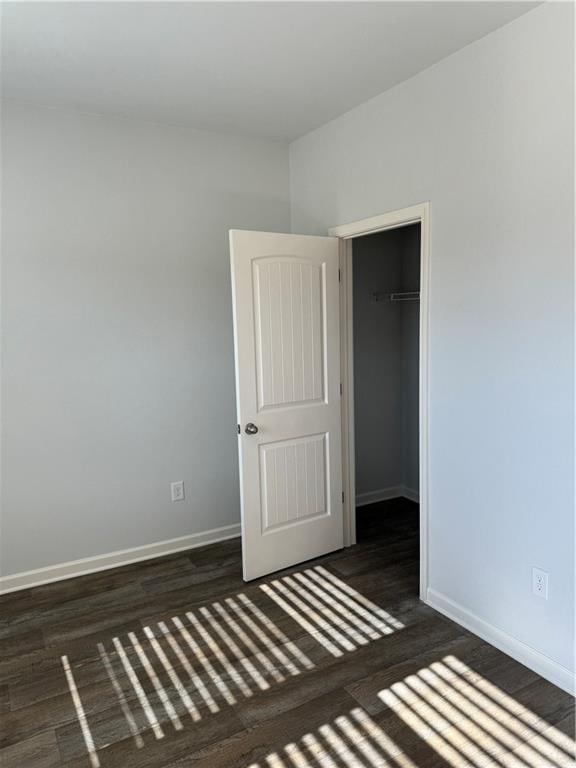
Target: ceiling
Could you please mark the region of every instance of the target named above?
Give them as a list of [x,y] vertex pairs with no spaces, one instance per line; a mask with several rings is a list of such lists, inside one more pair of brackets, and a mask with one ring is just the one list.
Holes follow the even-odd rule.
[[464,2],[2,2],[2,84],[5,97],[224,131],[288,140],[301,135],[404,80],[535,7],[537,2]]

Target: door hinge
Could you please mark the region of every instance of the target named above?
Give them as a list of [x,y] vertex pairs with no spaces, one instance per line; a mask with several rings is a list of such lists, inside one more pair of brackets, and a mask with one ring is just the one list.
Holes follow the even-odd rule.
[[339,282],[341,282],[341,269],[338,269],[338,274]]
[[342,396],[343,392],[343,386],[341,381],[340,383],[340,396]]
[[344,503],[345,497],[343,490],[342,493],[342,503]]

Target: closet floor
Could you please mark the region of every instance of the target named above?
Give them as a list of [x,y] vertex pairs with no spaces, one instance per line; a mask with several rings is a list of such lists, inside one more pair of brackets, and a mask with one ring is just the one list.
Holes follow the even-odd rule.
[[4,768],[286,768],[414,768],[472,766],[544,768],[574,765],[574,699],[418,600],[418,510],[415,504],[400,499],[360,509],[358,516],[359,544],[249,584],[242,581],[240,541],[235,539],[188,552],[7,595],[0,600],[2,638],[0,645],[0,765]]

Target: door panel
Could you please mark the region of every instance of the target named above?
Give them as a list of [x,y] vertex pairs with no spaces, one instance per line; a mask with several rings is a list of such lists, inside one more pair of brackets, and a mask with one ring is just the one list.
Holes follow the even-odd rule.
[[324,399],[324,365],[322,341],[325,335],[323,324],[323,313],[325,278],[323,267],[302,260],[289,258],[279,259],[272,257],[254,261],[254,299],[256,318],[256,350],[259,410],[291,404],[312,402]]
[[[242,426],[239,436],[244,578],[248,580],[342,547],[341,459],[338,250],[338,239],[242,231],[230,232],[233,294],[238,423]],[[246,434],[245,424],[256,424],[257,433]]]
[[263,485],[262,508],[262,533],[320,516],[328,514],[326,483],[328,458],[326,448],[326,434],[299,438],[260,446],[260,475]]

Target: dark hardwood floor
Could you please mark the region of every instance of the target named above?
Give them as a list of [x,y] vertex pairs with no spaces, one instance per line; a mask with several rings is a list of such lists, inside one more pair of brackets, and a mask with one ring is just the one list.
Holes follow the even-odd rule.
[[371,768],[388,765],[393,768],[483,766],[505,768],[574,766],[574,699],[419,601],[417,505],[400,500],[364,508],[358,515],[359,545],[247,585],[242,581],[239,539],[171,556],[4,596],[0,601],[0,765],[4,768],[184,768]]

